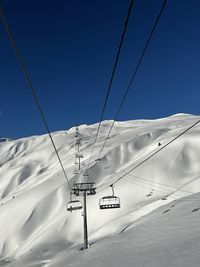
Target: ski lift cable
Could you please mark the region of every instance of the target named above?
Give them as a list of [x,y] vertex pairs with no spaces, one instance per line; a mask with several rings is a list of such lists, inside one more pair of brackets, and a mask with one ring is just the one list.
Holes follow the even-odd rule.
[[[156,187],[155,191],[166,192],[167,188],[169,189],[167,190],[175,190],[173,191],[174,193],[172,194],[176,194],[176,192],[180,194],[181,193],[193,193],[193,192],[180,189],[183,187],[177,187],[164,184],[163,183],[153,182],[152,181],[145,178],[140,177],[130,173],[126,175],[129,177],[123,177],[123,180],[126,180],[128,182],[137,184],[135,182],[140,183],[144,185],[136,184],[144,188],[144,186],[150,189],[152,189],[152,187]],[[158,188],[158,186],[162,186],[162,188]],[[194,180],[194,177],[193,179],[188,182],[190,182]],[[122,171],[122,173],[127,173],[124,171]],[[136,178],[136,182],[135,180]]]
[[19,50],[17,46],[13,35],[10,29],[5,16],[2,6],[0,4],[0,16],[2,19],[3,24],[6,32],[7,32],[8,37],[13,48],[22,72],[29,88],[34,99],[36,106],[41,117],[43,122],[46,129],[51,142],[54,149],[60,165],[63,172],[64,176],[66,178],[69,188],[67,189],[71,189],[71,186],[68,178],[66,173],[62,162],[55,144],[53,140],[52,135],[50,132],[50,130],[40,104],[35,90],[33,86],[32,82],[29,75]]
[[149,46],[150,42],[158,24],[161,17],[165,8],[167,0],[164,0],[159,13],[153,26],[148,38],[146,42],[143,50],[136,66],[133,72],[133,74],[127,88],[125,92],[118,108],[116,114],[109,130],[98,156],[98,160],[99,159],[104,148],[112,130],[118,117],[125,102],[125,100],[135,80],[136,75],[138,72],[141,64],[144,58]]
[[186,193],[192,193],[194,192],[183,190],[180,189],[180,188],[173,186],[168,185],[163,183],[159,183],[154,181],[148,180],[148,179],[137,176],[130,173],[127,175],[131,178],[129,179],[137,179],[137,181],[142,183],[144,184],[155,185],[155,187],[162,186],[160,187],[164,187],[163,189],[164,191],[164,188],[173,189],[177,189],[181,192]]
[[[189,127],[175,137],[166,144],[164,145],[160,148],[154,152],[146,158],[140,162],[135,166],[128,171],[124,174],[122,175],[111,184],[113,185],[117,183],[122,179],[133,171],[137,169],[139,167],[145,163],[160,152],[161,151],[177,140],[179,138],[182,136],[197,125],[198,124],[200,123],[200,119],[194,123]],[[107,186],[97,192],[98,193],[102,192],[103,191],[108,188],[109,188],[110,185]],[[183,185],[181,188],[182,188],[185,186]],[[189,182],[185,183],[188,184],[188,183]]]
[[199,179],[200,179],[200,175],[198,175],[196,176],[185,183],[178,188],[177,188],[176,192],[179,191],[186,186],[190,184]]
[[[162,193],[168,196],[169,197],[171,195],[178,197],[182,197],[181,192],[178,193],[176,189],[173,191],[168,193],[166,190],[167,189],[163,189],[157,188],[153,191],[157,192]],[[122,179],[129,183],[137,185],[137,186],[143,188],[144,190],[144,183],[143,185],[139,183],[143,183],[140,181],[133,181],[126,177],[125,177]],[[145,188],[150,190],[153,188],[149,185],[145,185]],[[187,192],[190,193],[194,193],[192,192]]]
[[101,125],[105,111],[107,105],[108,99],[111,89],[115,74],[122,48],[123,44],[124,43],[129,21],[133,7],[133,5],[135,1],[133,0],[131,0],[129,5],[127,17],[126,17],[124,25],[123,30],[117,52],[115,60],[112,71],[111,77],[109,83],[108,89],[107,89],[103,106],[102,111],[100,117],[100,119],[95,137],[90,156],[88,166],[87,168],[89,168],[92,156],[94,152],[95,147],[99,133]]
[[[195,192],[192,192],[187,190],[183,190],[181,189],[193,182],[197,180],[198,179],[200,179],[199,175],[198,175],[194,177],[188,181],[184,184],[179,187],[170,186],[159,183],[156,184],[164,186],[174,189],[175,190],[170,193],[168,193],[168,197],[173,194],[173,195],[177,195],[178,197],[178,194],[185,193],[193,194]],[[130,179],[123,177],[123,180],[125,180],[131,183],[135,183],[133,182],[135,181],[129,180],[134,177],[134,178],[139,179],[136,181],[144,184],[144,182],[138,180],[142,180],[141,179],[145,181],[147,181],[149,184],[149,185],[146,186],[150,188],[150,184],[153,182],[148,182],[148,181],[148,179],[145,179],[134,175],[129,173],[129,174],[126,175],[130,177],[128,178]],[[160,191],[161,193],[161,190],[165,191],[163,190],[165,189],[156,189],[156,191]]]

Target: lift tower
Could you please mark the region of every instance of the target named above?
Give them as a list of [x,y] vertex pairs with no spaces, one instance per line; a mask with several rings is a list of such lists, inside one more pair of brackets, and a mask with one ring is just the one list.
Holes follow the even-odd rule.
[[92,195],[96,194],[96,188],[94,188],[94,183],[92,182],[87,182],[83,183],[75,183],[73,186],[72,190],[74,195],[78,196],[82,195],[83,197],[83,221],[84,239],[84,249],[88,249],[88,233],[87,216],[87,197],[88,195]]
[[[88,234],[87,213],[87,196],[96,194],[96,189],[94,186],[94,182],[88,182],[89,178],[89,175],[81,169],[81,160],[83,159],[83,155],[80,151],[81,141],[81,136],[79,132],[79,128],[77,127],[76,126],[75,141],[75,146],[76,150],[75,155],[75,167],[74,174],[78,174],[83,176],[82,182],[74,182],[71,194],[76,196],[82,196],[83,198],[83,207],[80,205],[79,201],[71,201],[67,204],[69,205],[68,210],[72,212],[72,211],[77,210],[81,208],[83,208],[83,225],[84,241],[84,249],[88,249],[89,245],[88,244]],[[71,203],[74,202],[73,204],[77,205],[79,206],[72,206]],[[85,181],[84,183],[83,181],[84,179]]]
[[78,164],[78,171],[80,171],[81,167],[81,159],[83,158],[83,154],[81,152],[80,154],[81,138],[79,131],[79,127],[77,125],[76,129],[75,138],[75,145],[76,149],[75,158],[75,164]]

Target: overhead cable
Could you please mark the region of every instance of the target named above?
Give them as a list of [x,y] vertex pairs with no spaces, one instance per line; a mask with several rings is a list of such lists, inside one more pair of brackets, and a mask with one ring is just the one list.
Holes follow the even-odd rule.
[[116,113],[113,121],[106,137],[101,149],[99,153],[98,158],[99,159],[108,139],[116,121],[124,104],[126,98],[128,94],[135,79],[137,73],[143,60],[148,48],[153,35],[161,17],[165,8],[167,0],[164,0],[158,15],[154,24],[147,40],[143,49],[140,57],[136,66],[134,70],[130,81],[121,101]]
[[200,123],[200,119],[194,123],[189,127],[185,130],[179,134],[166,144],[164,145],[156,151],[154,152],[146,158],[139,163],[124,174],[122,175],[111,184],[107,186],[99,191],[97,193],[101,192],[108,188],[112,185],[116,184],[117,183],[126,176],[130,173],[135,170],[139,167],[145,163],[160,152],[161,151],[171,144],[186,133],[191,129],[196,126],[196,125]]
[[114,77],[118,63],[120,54],[121,52],[127,30],[128,24],[133,6],[134,2],[134,0],[131,0],[130,3],[128,10],[128,13],[125,21],[123,30],[118,48],[118,49],[113,67],[113,68],[107,91],[106,92],[105,98],[101,114],[99,123],[98,124],[97,132],[95,138],[92,148],[92,149],[89,161],[88,166],[89,167],[91,160],[95,147],[99,133],[101,125],[105,111],[112,85]]
[[0,4],[0,16],[2,19],[3,24],[8,35],[8,37],[12,46],[14,50],[19,64],[22,72],[33,97],[37,108],[41,117],[45,127],[47,131],[52,144],[59,162],[63,172],[64,176],[66,179],[70,189],[71,189],[71,186],[60,157],[58,153],[58,151],[52,137],[52,135],[49,128],[40,104],[38,100],[38,98],[27,70],[19,50],[17,46],[13,35],[10,29],[5,16],[2,6]]

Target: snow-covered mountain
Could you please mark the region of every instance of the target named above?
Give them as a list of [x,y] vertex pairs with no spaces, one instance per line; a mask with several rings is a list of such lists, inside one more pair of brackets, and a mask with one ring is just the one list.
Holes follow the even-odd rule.
[[[0,143],[0,195],[1,199],[0,214],[0,225],[1,229],[0,242],[1,266],[61,267],[66,266],[104,266],[165,267],[169,266],[194,267],[199,266],[199,257],[200,233],[199,229],[200,209],[200,139],[200,125],[197,125],[181,137],[115,184],[115,195],[119,196],[121,201],[121,209],[99,210],[99,198],[112,193],[110,188],[102,190],[163,146],[188,127],[200,119],[199,117],[185,114],[178,114],[167,118],[155,120],[141,120],[121,122],[117,121],[101,155],[101,161],[95,161],[107,134],[112,121],[103,121],[89,170],[89,181],[95,182],[98,194],[88,197],[88,217],[90,249],[81,252],[83,237],[82,229],[83,225],[81,211],[66,212],[66,204],[70,198],[69,189],[48,135],[38,136],[16,140],[6,140]],[[52,135],[70,182],[74,182],[75,127],[67,131],[54,132]],[[95,139],[98,124],[93,125],[83,125],[79,127],[82,140],[81,147],[86,167],[90,158],[92,146]]]

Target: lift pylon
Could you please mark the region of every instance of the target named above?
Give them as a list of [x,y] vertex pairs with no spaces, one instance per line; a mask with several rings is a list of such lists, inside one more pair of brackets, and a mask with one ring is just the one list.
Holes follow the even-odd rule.
[[77,196],[83,195],[83,221],[84,239],[84,249],[88,249],[89,245],[88,244],[88,232],[87,215],[87,197],[88,195],[92,195],[96,194],[96,188],[94,188],[94,183],[93,182],[89,183],[76,183],[73,185],[72,192]]
[[[83,208],[83,220],[84,240],[84,249],[88,249],[89,245],[88,244],[88,235],[87,214],[87,196],[96,194],[96,189],[93,182],[86,182],[78,183],[74,182],[71,192],[70,202],[67,205],[67,210],[71,212],[77,210],[79,210]],[[74,166],[75,164],[74,174],[79,175],[77,174],[81,175],[81,159],[83,158],[83,154],[80,152],[81,140],[79,129],[80,128],[76,127],[75,140],[75,150],[76,148],[75,155],[75,161]],[[72,195],[74,195],[77,197],[83,196],[83,206],[81,200],[72,200]],[[87,173],[83,172],[82,174],[86,181],[87,179],[85,178],[89,177]]]

